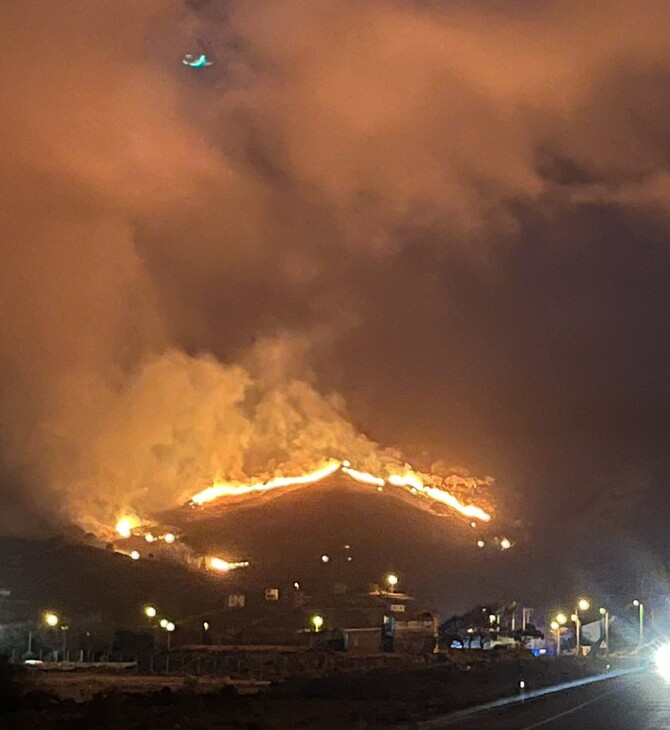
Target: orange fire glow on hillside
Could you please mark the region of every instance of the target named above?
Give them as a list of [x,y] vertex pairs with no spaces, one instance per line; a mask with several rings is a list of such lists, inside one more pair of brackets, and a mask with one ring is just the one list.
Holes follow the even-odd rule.
[[193,496],[190,501],[195,504],[200,505],[217,500],[223,497],[233,497],[242,496],[254,492],[263,492],[283,487],[311,484],[320,481],[333,474],[341,468],[341,462],[331,459],[326,465],[311,473],[295,477],[278,477],[266,482],[247,484],[234,483],[216,484]]
[[323,466],[314,472],[294,477],[277,477],[268,481],[249,484],[237,483],[218,483],[194,495],[191,499],[191,503],[199,506],[216,501],[225,497],[238,497],[254,492],[265,492],[279,488],[314,484],[340,471],[356,481],[381,488],[388,484],[409,491],[414,497],[427,499],[444,504],[467,518],[487,522],[491,521],[491,515],[479,506],[461,502],[456,496],[441,488],[424,483],[431,478],[425,475],[420,475],[407,466],[403,474],[390,474],[386,478],[352,468],[350,462],[331,459]]
[[124,538],[130,537],[134,529],[140,526],[141,522],[139,518],[134,515],[125,515],[120,517],[116,524],[115,528],[118,535]]

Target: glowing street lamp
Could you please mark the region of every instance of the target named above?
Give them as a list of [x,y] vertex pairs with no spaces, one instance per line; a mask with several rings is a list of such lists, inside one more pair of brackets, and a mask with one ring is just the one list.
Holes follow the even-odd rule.
[[580,653],[581,645],[581,621],[579,615],[579,611],[587,611],[591,605],[588,599],[584,598],[579,598],[574,613],[571,618],[575,624],[576,630],[576,643],[575,654],[577,657]]
[[551,629],[556,632],[556,651],[558,657],[561,652],[561,630],[567,622],[568,618],[565,613],[559,612],[552,621],[550,625]]
[[152,619],[156,617],[157,615],[157,609],[153,606],[146,606],[144,609],[144,613],[146,617]]
[[54,628],[59,624],[59,619],[58,615],[52,612],[47,612],[44,617],[44,620],[47,626]]
[[167,619],[164,618],[160,620],[159,624],[161,628],[166,629],[166,628],[168,624],[169,623]]
[[171,637],[173,632],[175,631],[176,627],[174,623],[170,621],[166,621],[165,629],[167,633],[167,647],[168,653],[171,649]]
[[390,592],[394,592],[395,587],[398,583],[399,580],[396,574],[390,574],[386,576],[386,581],[389,587],[390,591]]
[[639,646],[642,646],[644,642],[644,604],[640,600],[636,599],[632,601],[634,607],[638,608],[639,630]]
[[324,624],[324,620],[322,616],[318,615],[314,615],[311,619],[312,624],[315,632],[319,632],[322,628]]

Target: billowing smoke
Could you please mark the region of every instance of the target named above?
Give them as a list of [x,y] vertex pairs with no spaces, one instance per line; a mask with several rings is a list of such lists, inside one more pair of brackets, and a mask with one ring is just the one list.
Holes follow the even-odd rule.
[[[317,365],[329,360],[346,362],[348,334],[370,325],[379,339],[394,340],[394,323],[374,321],[365,275],[419,241],[439,260],[489,260],[498,243],[512,245],[528,210],[548,216],[585,201],[627,206],[665,206],[670,187],[655,124],[668,113],[667,101],[644,94],[668,69],[668,3],[648,1],[643,12],[625,2],[511,3],[504,10],[484,0],[465,3],[249,0],[184,4],[175,0],[63,3],[35,0],[2,4],[3,52],[0,62],[0,195],[0,353],[2,478],[12,526],[41,509],[91,526],[123,507],[165,508],[217,478],[238,479],[312,466],[321,458],[360,458],[365,469],[377,447],[357,431],[340,395],[323,395]],[[184,52],[205,49],[215,59],[211,69],[186,69],[180,62]]]

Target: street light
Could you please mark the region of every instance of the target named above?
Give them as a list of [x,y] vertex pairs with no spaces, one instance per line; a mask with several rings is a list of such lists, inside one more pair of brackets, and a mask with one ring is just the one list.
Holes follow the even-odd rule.
[[58,615],[52,612],[47,612],[44,617],[44,620],[47,625],[52,628],[57,626],[59,622],[59,618]]
[[386,581],[390,589],[390,592],[394,592],[395,587],[397,584],[399,579],[398,578],[395,574],[390,574],[386,576]]
[[556,632],[556,651],[558,657],[561,652],[561,630],[568,620],[568,618],[565,613],[559,611],[549,626]]
[[62,637],[62,658],[64,662],[66,660],[67,642],[67,632],[69,629],[69,625],[61,625]]
[[151,606],[146,606],[144,610],[146,617],[152,619],[156,617],[157,615],[157,610],[155,607]]
[[165,629],[169,623],[167,619],[164,618],[160,620],[159,624],[161,628]]
[[644,604],[640,600],[636,599],[632,601],[634,607],[638,608],[639,630],[639,646],[642,646],[644,642]]
[[314,615],[311,619],[311,622],[314,627],[315,632],[319,632],[324,624],[324,620],[322,616],[318,615]]
[[172,634],[175,630],[176,626],[173,622],[167,622],[165,628],[167,635],[167,650],[170,651],[171,649],[171,638]]
[[576,643],[575,654],[577,657],[580,653],[581,645],[581,621],[579,615],[579,611],[587,611],[590,607],[590,602],[585,598],[579,598],[574,613],[571,617],[575,624],[576,628]]
[[599,610],[600,615],[603,617],[605,638],[606,651],[609,656],[609,619],[610,619],[608,610],[604,607],[600,607]]

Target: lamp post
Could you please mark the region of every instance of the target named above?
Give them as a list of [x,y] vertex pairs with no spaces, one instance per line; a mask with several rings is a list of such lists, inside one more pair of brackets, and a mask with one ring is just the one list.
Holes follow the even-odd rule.
[[314,615],[311,619],[311,622],[314,628],[314,630],[317,634],[320,631],[324,624],[324,620],[322,616],[318,615]]
[[568,618],[564,612],[560,612],[556,614],[554,619],[550,625],[552,629],[556,632],[556,643],[557,651],[556,649],[557,656],[560,656],[561,650],[561,630],[568,620]]
[[66,661],[66,652],[67,654],[67,659],[69,662],[69,653],[67,653],[67,633],[69,629],[69,625],[61,625],[62,635],[62,657],[63,661]]
[[639,646],[641,647],[644,642],[644,604],[640,600],[636,599],[632,601],[634,607],[638,608],[639,630]]
[[173,622],[168,622],[165,627],[167,634],[167,647],[168,653],[171,649],[171,638],[172,634],[175,630],[176,626]]
[[[58,615],[52,611],[47,611],[44,615],[43,619],[46,626],[50,628],[55,630],[58,625],[59,625],[60,619]],[[55,656],[55,661],[58,661],[57,637],[56,639],[53,635],[52,638],[55,644],[53,652]],[[57,634],[57,632],[49,632],[53,634]]]
[[390,592],[393,593],[397,584],[399,579],[398,578],[395,574],[390,574],[386,576],[386,581],[389,587]]
[[579,614],[579,611],[587,611],[590,607],[590,602],[585,598],[580,598],[577,603],[574,613],[571,617],[575,624],[576,628],[576,644],[575,655],[578,656],[581,652],[581,622]]
[[608,610],[604,607],[602,607],[598,610],[600,614],[603,618],[605,639],[606,651],[609,656],[609,620],[610,618]]

